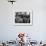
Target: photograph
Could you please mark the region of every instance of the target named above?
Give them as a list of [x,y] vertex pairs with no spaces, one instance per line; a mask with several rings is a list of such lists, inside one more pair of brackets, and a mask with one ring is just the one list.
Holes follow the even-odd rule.
[[32,13],[28,12],[15,12],[15,24],[18,25],[32,25]]

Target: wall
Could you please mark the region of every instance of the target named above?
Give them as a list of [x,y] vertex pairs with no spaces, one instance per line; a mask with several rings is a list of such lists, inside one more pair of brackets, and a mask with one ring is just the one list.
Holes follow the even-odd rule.
[[[16,3],[13,4],[13,5],[9,2],[6,1],[8,0],[0,0],[0,40],[8,40],[15,39],[17,36],[18,32],[25,32],[31,35],[31,38],[38,41],[43,40],[43,41],[46,40],[46,35],[45,37],[46,33],[46,20],[45,22],[46,18],[46,0],[17,0]],[[14,17],[15,13],[14,15],[15,11],[17,11],[18,10],[32,10],[33,12],[33,25],[31,26],[15,26],[14,23]]]

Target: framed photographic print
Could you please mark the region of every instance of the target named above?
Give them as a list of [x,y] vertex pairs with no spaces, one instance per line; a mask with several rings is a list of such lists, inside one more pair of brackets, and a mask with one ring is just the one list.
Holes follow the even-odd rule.
[[15,25],[20,26],[24,26],[22,25],[26,26],[30,25],[28,26],[32,25],[32,11],[20,11],[18,12],[19,11],[15,12]]

